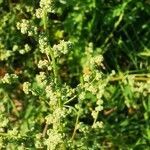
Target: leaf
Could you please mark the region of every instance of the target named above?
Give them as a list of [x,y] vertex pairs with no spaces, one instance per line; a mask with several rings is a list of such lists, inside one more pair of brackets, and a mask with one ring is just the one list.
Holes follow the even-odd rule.
[[143,56],[150,57],[150,50],[149,52],[148,51],[146,52],[142,52],[138,54],[141,56]]

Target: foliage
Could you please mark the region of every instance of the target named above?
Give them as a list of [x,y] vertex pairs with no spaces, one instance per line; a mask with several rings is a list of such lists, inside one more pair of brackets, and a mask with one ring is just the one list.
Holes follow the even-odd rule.
[[109,149],[148,149],[150,145],[150,88],[150,81],[149,52],[150,44],[149,39],[150,35],[149,24],[150,4],[148,0],[139,1],[135,0],[98,1],[98,0],[40,0],[0,0],[0,106],[0,149],[35,149],[62,150],[73,149],[86,150]]

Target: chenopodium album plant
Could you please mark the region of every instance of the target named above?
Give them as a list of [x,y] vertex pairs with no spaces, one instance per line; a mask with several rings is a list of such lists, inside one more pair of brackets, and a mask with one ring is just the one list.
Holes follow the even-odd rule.
[[[128,108],[132,107],[137,110],[137,102],[132,100],[134,95],[135,99],[139,99],[144,92],[145,98],[150,92],[149,90],[150,82],[143,82],[135,75],[124,75],[116,77],[115,71],[112,70],[111,73],[104,74],[105,67],[103,64],[104,59],[101,53],[103,51],[95,48],[92,42],[87,44],[80,57],[79,62],[80,66],[77,73],[70,70],[68,68],[74,67],[72,63],[68,64],[73,58],[75,51],[76,53],[73,41],[63,40],[64,38],[61,31],[59,35],[55,35],[52,30],[54,25],[57,25],[58,21],[53,21],[49,19],[49,14],[52,13],[62,12],[54,6],[55,1],[47,0],[41,0],[39,3],[39,8],[35,9],[29,6],[22,6],[18,4],[14,9],[16,14],[17,11],[22,12],[24,9],[28,15],[23,13],[21,19],[16,23],[16,27],[22,35],[19,36],[32,41],[31,43],[17,44],[22,41],[13,42],[12,51],[3,52],[4,46],[0,40],[0,61],[9,60],[10,57],[25,56],[29,57],[28,62],[23,63],[24,67],[22,71],[19,70],[14,73],[6,73],[0,82],[4,88],[0,89],[0,96],[4,100],[0,102],[1,113],[0,116],[1,121],[0,128],[0,148],[14,149],[17,147],[21,149],[27,148],[55,150],[60,149],[79,149],[83,150],[92,149],[100,149],[102,145],[106,145],[106,147],[111,147],[111,142],[107,139],[103,133],[107,133],[105,126],[105,122],[102,121],[103,117],[101,112],[104,110],[104,105],[106,99],[111,103],[111,99],[118,98],[118,94],[122,94],[121,99],[125,98],[125,103]],[[20,94],[20,90],[24,92],[22,99],[24,100],[22,105],[10,91],[13,91],[13,87],[17,87],[15,93]],[[12,111],[18,118],[14,118],[10,116],[9,120],[5,112],[12,107]],[[109,83],[111,82],[120,81],[119,88],[115,88]],[[72,76],[76,76],[75,80],[78,82],[75,85],[69,82],[73,80]],[[14,128],[8,126],[12,121],[16,121]],[[144,101],[143,103],[145,110],[149,109],[148,105]],[[100,133],[102,133],[104,140],[104,144],[99,142],[101,141]],[[148,120],[148,113],[144,114],[146,120]],[[3,19],[8,21],[11,15]],[[8,88],[9,92],[5,92],[5,86]],[[64,3],[67,1],[62,1],[60,2]],[[22,111],[25,107],[26,111]],[[116,90],[117,94],[114,94]],[[7,105],[11,103],[11,106]]]
[[[29,108],[28,113],[24,115],[26,119],[30,118],[28,129],[25,129],[26,123],[22,122],[20,128],[18,124],[14,129],[8,131],[6,137],[1,139],[2,143],[7,141],[12,139],[12,143],[28,136],[32,130],[36,133],[33,137],[34,141],[33,144],[35,148],[43,148],[45,147],[50,150],[57,149],[63,149],[81,147],[86,147],[86,143],[82,139],[79,143],[75,143],[76,139],[87,138],[93,130],[103,127],[103,123],[98,117],[100,111],[103,110],[103,100],[102,98],[109,79],[109,77],[106,78],[100,70],[104,66],[102,65],[103,57],[99,54],[93,51],[92,43],[86,48],[85,53],[82,57],[81,62],[82,66],[80,78],[80,83],[75,87],[73,87],[68,84],[63,82],[61,74],[64,70],[61,68],[67,59],[69,59],[74,47],[72,42],[63,40],[60,40],[52,45],[49,36],[49,30],[48,13],[54,11],[52,7],[51,1],[44,1],[40,0],[40,8],[37,9],[35,14],[33,9],[28,7],[26,9],[34,16],[30,19],[25,18],[16,23],[17,29],[24,35],[35,40],[36,45],[33,53],[35,54],[33,59],[38,73],[34,76],[30,76],[26,69],[23,73],[26,74],[27,78],[21,86],[20,83],[20,76],[14,73],[6,73],[2,79],[0,84],[9,85],[13,85],[18,84],[25,94],[25,99],[29,101],[29,105],[36,104],[41,105],[36,111],[39,118],[32,118],[30,112],[33,108],[27,104],[26,104]],[[33,51],[33,47],[26,43],[23,47],[16,44],[14,44],[11,52],[9,50],[9,55],[5,54],[2,55],[1,60],[6,60],[17,52],[21,55],[25,55]],[[2,120],[1,125],[1,131],[7,126],[9,121],[5,115],[1,116]],[[18,111],[24,107],[20,104],[17,104],[17,109],[13,103],[14,111],[19,117]],[[91,119],[92,123],[85,123],[81,118],[86,118],[87,114]],[[39,131],[34,128],[36,128],[36,124],[44,126]],[[9,95],[5,94],[5,100],[10,101]],[[4,101],[2,105],[4,110],[6,101]],[[31,101],[36,99],[36,103],[32,102]],[[0,147],[5,147],[3,143]],[[40,116],[43,118],[39,120]],[[25,146],[23,144],[20,148]],[[7,144],[11,146],[11,144]]]
[[[98,115],[101,110],[103,110],[103,102],[102,97],[104,93],[106,87],[109,80],[109,77],[106,78],[102,73],[99,68],[103,67],[102,66],[103,57],[99,54],[93,52],[91,48],[87,48],[85,55],[83,58],[83,70],[81,78],[81,83],[79,83],[75,89],[66,84],[61,82],[61,78],[59,72],[61,70],[60,65],[67,56],[69,52],[73,49],[73,45],[70,41],[66,41],[62,40],[56,45],[50,46],[47,36],[39,35],[39,44],[38,49],[43,56],[45,55],[44,59],[40,59],[36,66],[41,70],[35,77],[34,82],[27,81],[23,83],[23,91],[27,94],[39,97],[39,99],[47,105],[47,115],[45,118],[45,125],[43,133],[38,133],[37,137],[39,138],[39,136],[44,137],[43,144],[42,146],[42,141],[38,141],[41,139],[36,139],[36,147],[39,148],[45,145],[51,150],[59,148],[61,149],[67,147],[73,146],[72,142],[76,138],[80,138],[80,134],[83,135],[93,129],[102,128],[103,124],[98,118]],[[91,125],[85,124],[79,121],[82,117],[86,116],[88,114],[93,122]],[[76,135],[77,129],[81,132]],[[89,108],[84,107],[88,104]],[[72,120],[69,120],[68,117],[71,117]]]
[[[113,73],[106,77],[101,71],[103,59],[102,55],[98,53],[93,51],[92,42],[88,45],[83,56],[81,60],[82,68],[80,79],[80,83],[74,88],[67,84],[62,82],[60,73],[62,64],[64,63],[66,59],[69,59],[69,55],[73,49],[73,44],[69,41],[60,40],[57,44],[52,45],[49,39],[48,17],[48,13],[54,11],[52,7],[51,1],[44,1],[40,0],[40,8],[37,9],[33,20],[23,19],[17,23],[17,27],[21,32],[22,34],[26,34],[29,36],[34,37],[37,43],[36,53],[39,53],[40,57],[35,60],[36,62],[37,68],[39,68],[39,72],[35,76],[34,80],[25,81],[22,86],[24,93],[31,97],[36,97],[39,101],[40,105],[45,106],[43,110],[46,114],[45,118],[42,123],[45,124],[43,128],[43,132],[37,133],[35,140],[35,148],[42,148],[46,146],[48,150],[61,149],[82,147],[86,147],[86,143],[81,140],[77,145],[75,141],[81,138],[86,138],[95,130],[103,128],[103,122],[99,118],[99,112],[103,110],[103,95],[110,78],[115,74]],[[31,22],[35,19],[39,19],[43,26],[43,31],[41,34],[38,30],[39,26],[33,22]],[[32,49],[26,44],[24,49],[19,51],[20,54],[23,54],[27,53]],[[92,123],[85,123],[81,118],[86,118],[87,114],[91,119]],[[18,50],[17,46],[14,46],[14,50]]]

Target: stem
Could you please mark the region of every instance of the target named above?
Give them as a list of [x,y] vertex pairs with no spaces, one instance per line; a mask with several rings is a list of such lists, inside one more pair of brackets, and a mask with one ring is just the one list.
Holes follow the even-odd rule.
[[[138,81],[146,81],[150,80],[150,77],[144,77],[140,76],[142,77],[134,77],[133,80]],[[110,82],[118,81],[123,80],[127,77],[123,76],[121,77],[114,77],[110,79]]]
[[44,14],[42,18],[43,19],[44,29],[46,32],[47,30],[47,12],[48,11],[44,10]]
[[76,133],[77,127],[79,120],[79,116],[80,116],[79,112],[78,112],[76,120],[74,129],[71,139],[72,141],[74,138]]
[[95,118],[93,122],[93,126],[92,124],[93,127],[96,122],[98,117],[99,112],[98,110]]
[[72,101],[73,100],[75,100],[73,99],[77,97],[77,95],[76,95],[74,96],[65,102],[64,105]]
[[[46,56],[47,56],[49,62],[50,62],[50,58],[51,57],[52,62],[52,66],[54,75],[54,80],[56,87],[58,84],[58,78],[57,67],[55,59],[51,46],[49,46],[49,53],[48,52],[46,52]],[[47,24],[47,12],[48,11],[44,10],[44,14],[42,20],[43,18],[43,26],[45,31],[48,37]],[[49,58],[49,54],[50,54],[50,56]]]
[[46,54],[48,61],[51,62],[52,59],[52,65],[54,77],[54,82],[56,86],[58,85],[58,81],[59,77],[57,71],[58,70],[57,67],[55,60],[54,55],[52,51],[51,46],[49,49],[50,57],[51,55],[51,61],[49,55],[47,52]]
[[[58,69],[56,61],[53,50],[49,44],[48,47],[48,51],[47,49],[46,54],[48,61],[52,63],[53,74],[54,76],[55,90],[59,89],[58,85],[60,80],[59,81]],[[46,32],[47,37],[49,37],[48,26],[47,14],[47,10],[44,10],[44,14],[42,19],[43,23],[43,27],[45,32]],[[59,118],[58,123],[59,124],[53,124],[53,126],[56,126],[57,125],[59,129],[63,132],[63,126],[61,125],[61,121]],[[58,100],[57,98],[58,104],[56,105],[56,109],[58,108],[62,108],[61,99],[60,97]],[[42,136],[44,137],[46,133],[48,128],[48,124],[46,123],[44,128]]]
[[58,80],[58,74],[57,70],[58,70],[54,56],[53,52],[50,50],[50,54],[51,56],[53,69],[54,77],[54,81],[57,86]]
[[118,108],[116,107],[113,108],[109,110],[104,110],[104,113],[102,113],[106,116],[110,114],[116,110]]
[[48,124],[46,122],[42,135],[42,137],[45,137],[48,127]]

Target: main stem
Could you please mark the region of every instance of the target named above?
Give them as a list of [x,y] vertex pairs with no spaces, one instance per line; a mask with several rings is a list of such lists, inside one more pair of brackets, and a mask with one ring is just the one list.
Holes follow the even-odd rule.
[[[49,52],[46,52],[46,55],[49,61],[50,61],[49,54],[50,54],[52,65],[54,77],[54,82],[57,88],[58,84],[58,78],[59,80],[57,71],[58,69],[57,68],[56,61],[54,55],[54,54],[50,45],[49,46]],[[44,15],[42,19],[43,19],[43,26],[45,31],[48,37],[49,35],[48,36],[47,23],[47,12],[48,11],[44,10]]]

